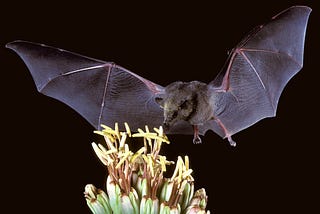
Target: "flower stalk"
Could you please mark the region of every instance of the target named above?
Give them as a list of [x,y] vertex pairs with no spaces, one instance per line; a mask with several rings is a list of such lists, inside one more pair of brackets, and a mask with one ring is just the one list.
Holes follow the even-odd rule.
[[[100,160],[106,167],[108,171],[108,175],[106,185],[106,193],[90,184],[85,187],[85,198],[90,209],[95,214],[109,213],[120,214],[148,214],[183,213],[187,214],[196,213],[210,213],[205,211],[207,201],[207,197],[204,189],[200,189],[194,193],[194,179],[191,174],[193,170],[189,168],[189,159],[187,155],[183,158],[179,156],[176,162],[175,170],[170,178],[165,178],[164,174],[167,170],[167,165],[173,165],[174,161],[168,161],[166,157],[160,154],[160,151],[162,143],[170,143],[163,131],[162,127],[153,129],[152,133],[146,125],[145,130],[139,129],[137,133],[132,134],[128,124],[125,123],[125,132],[120,132],[116,122],[114,129],[107,126],[102,126],[103,130],[94,132],[103,136],[105,140],[105,145],[92,143],[92,147]],[[127,142],[127,138],[143,138],[143,146],[135,152],[131,151]]]

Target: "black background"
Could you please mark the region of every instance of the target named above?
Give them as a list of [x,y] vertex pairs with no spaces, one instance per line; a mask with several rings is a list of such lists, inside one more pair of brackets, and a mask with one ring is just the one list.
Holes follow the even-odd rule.
[[164,153],[173,161],[177,155],[189,155],[194,173],[196,188],[205,187],[209,197],[208,208],[214,213],[225,214],[234,213],[317,213],[319,194],[317,190],[319,179],[316,174],[319,170],[319,145],[318,126],[319,121],[318,56],[320,33],[319,6],[307,1],[289,1],[267,0],[251,3],[244,1],[222,1],[185,3],[171,2],[130,3],[124,2],[112,3],[108,1],[66,1],[62,3],[55,1],[1,3],[0,32],[1,92],[2,123],[1,134],[1,209],[9,208],[9,213],[31,212],[36,213],[89,213],[83,195],[84,186],[88,183],[104,188],[105,170],[92,151],[90,142],[99,140],[93,133],[93,128],[73,110],[60,102],[37,93],[31,76],[22,61],[11,51],[4,48],[5,43],[19,39],[47,44],[107,61],[112,61],[152,81],[164,86],[176,80],[188,81],[197,80],[208,82],[213,79],[222,66],[227,56],[227,52],[249,31],[255,26],[263,23],[283,9],[296,4],[307,5],[313,8],[307,31],[304,67],[288,84],[281,97],[276,118],[266,119],[232,137],[239,143],[236,148],[231,148],[227,142],[211,132],[204,135],[202,145],[192,145],[192,136],[169,136],[172,143],[164,148]]

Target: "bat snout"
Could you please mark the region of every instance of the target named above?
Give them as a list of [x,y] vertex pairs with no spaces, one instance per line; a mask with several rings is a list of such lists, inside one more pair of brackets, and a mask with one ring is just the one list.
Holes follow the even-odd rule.
[[163,122],[162,126],[164,131],[164,132],[168,132],[170,130],[171,126],[168,122]]
[[167,118],[166,118],[163,123],[162,125],[165,132],[169,132],[175,124],[177,120],[176,119],[172,120],[171,120]]

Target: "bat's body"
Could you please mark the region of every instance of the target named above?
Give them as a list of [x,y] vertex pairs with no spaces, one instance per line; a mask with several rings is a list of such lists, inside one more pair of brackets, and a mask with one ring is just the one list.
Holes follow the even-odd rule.
[[164,125],[168,133],[189,134],[194,133],[194,142],[201,142],[198,134],[204,134],[209,128],[222,137],[228,139],[232,146],[236,143],[231,139],[232,135],[252,125],[263,118],[275,116],[279,98],[287,82],[302,68],[303,62],[304,42],[307,23],[311,9],[303,6],[294,6],[273,17],[271,21],[264,25],[258,26],[251,32],[232,50],[224,67],[215,79],[207,84],[196,81],[188,82],[174,82],[168,86],[163,87],[137,75],[115,64],[87,57],[52,47],[29,42],[17,41],[10,43],[6,46],[17,52],[27,65],[40,92],[57,99],[67,104],[77,111],[97,129],[102,124],[111,125],[115,122],[128,122],[132,128],[137,128],[145,125],[154,126]]

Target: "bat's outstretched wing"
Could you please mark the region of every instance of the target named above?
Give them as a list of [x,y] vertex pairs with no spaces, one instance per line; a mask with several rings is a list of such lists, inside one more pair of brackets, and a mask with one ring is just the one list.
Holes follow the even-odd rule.
[[23,60],[29,69],[39,92],[59,100],[71,107],[79,113],[98,130],[101,124],[112,125],[116,122],[122,123],[128,122],[131,128],[135,129],[149,125],[153,127],[157,127],[161,125],[163,121],[163,112],[155,101],[154,96],[164,89],[162,87],[131,72],[113,63],[98,60],[52,47],[35,43],[20,41],[14,41],[6,46],[16,52]]
[[202,127],[204,133],[207,129],[212,129],[222,137],[228,137],[230,141],[232,135],[252,125],[263,118],[275,116],[278,102],[280,95],[288,81],[302,68],[303,62],[304,45],[307,22],[311,9],[304,6],[294,6],[284,11],[273,17],[269,23],[257,27],[244,38],[232,51],[224,67],[217,77],[210,84],[215,93],[214,99],[216,108],[214,110],[216,120],[213,122],[209,122]]

